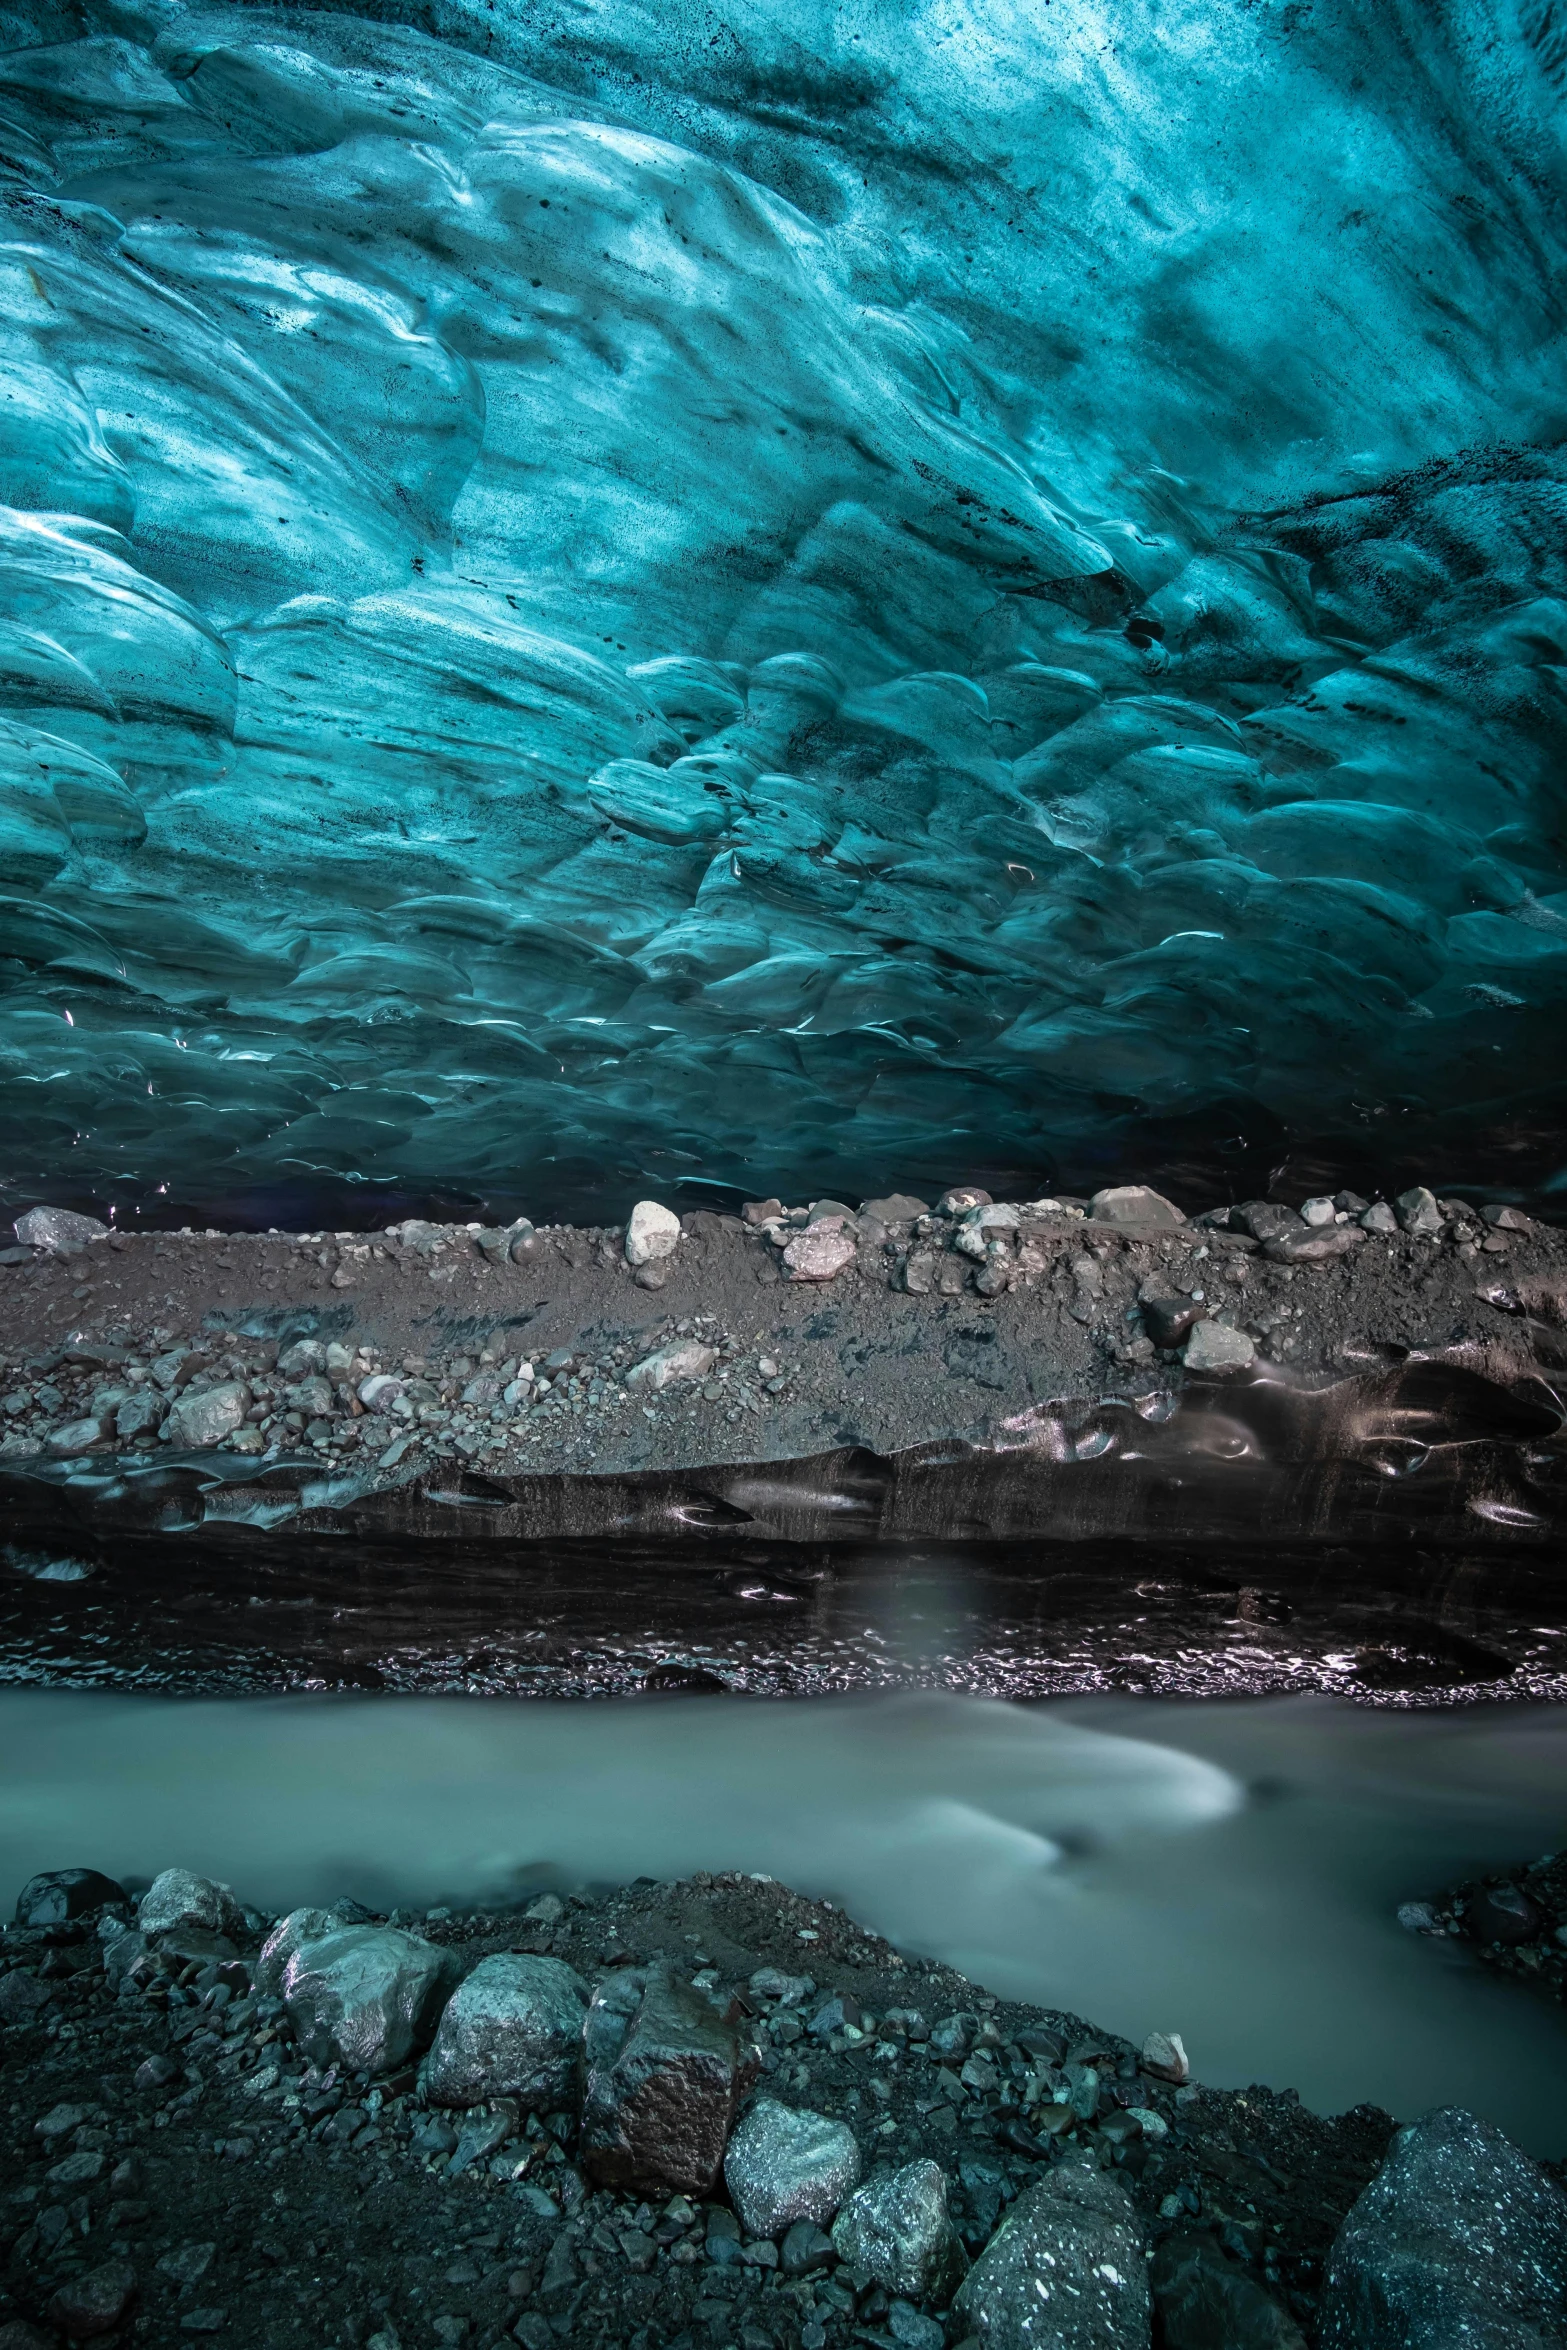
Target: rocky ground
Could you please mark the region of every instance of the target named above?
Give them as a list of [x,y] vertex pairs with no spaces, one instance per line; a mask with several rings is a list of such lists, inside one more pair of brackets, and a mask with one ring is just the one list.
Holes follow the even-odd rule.
[[[1303,2337],[1356,2344],[1355,2297],[1397,2273],[1402,2231],[1422,2229],[1423,2293],[1441,2286],[1442,2242],[1464,2219],[1449,2173],[1517,2215],[1503,2258],[1528,2289],[1454,2239],[1454,2292],[1516,2302],[1545,2341],[1567,2317],[1567,2199],[1499,2136],[1462,2116],[1439,2116],[1389,2149],[1394,2122],[1371,2107],[1319,2118],[1287,2090],[1212,2091],[1188,2080],[1180,2043],[1155,2033],[1141,2049],[1074,2017],[999,2001],[945,1967],[906,1960],[840,1912],[764,1879],[720,1875],[565,1899],[544,1893],[516,1914],[371,1917],[350,1905],[275,1921],[240,1908],[226,1889],[173,1870],[133,1903],[83,1871],[33,1882],[0,1946],[0,2096],[5,2114],[0,2350],[79,2339],[424,2350],[426,2345],[625,2345],[634,2350],[811,2350],[855,2342],[911,2350],[1030,2341],[1042,2298],[1053,2343],[1133,2350],[1156,2335],[1173,2350],[1299,2350]],[[1433,2164],[1449,2178],[1436,2227],[1423,2204]]]
[[739,1217],[641,1204],[626,1229],[402,1225],[377,1233],[112,1232],[49,1208],[19,1218],[17,1244],[0,1252],[0,1465],[187,1454],[325,1463],[369,1484],[403,1482],[436,1461],[468,1461],[491,1472],[612,1471],[806,1456],[856,1444],[885,1455],[936,1438],[993,1439],[1046,1399],[1153,1393],[1270,1364],[1307,1387],[1427,1352],[1531,1368],[1567,1314],[1567,1235],[1505,1206],[1406,1193],[1395,1203],[1256,1201],[1188,1217],[1153,1192],[1131,1186],[1084,1200],[993,1204],[982,1191],[797,1208],[758,1202]]
[[1531,1864],[1470,1882],[1433,1899],[1408,1903],[1400,1912],[1401,1922],[1414,1933],[1462,1937],[1472,1943],[1487,1964],[1545,1988],[1567,2002],[1567,1852],[1549,1852]]

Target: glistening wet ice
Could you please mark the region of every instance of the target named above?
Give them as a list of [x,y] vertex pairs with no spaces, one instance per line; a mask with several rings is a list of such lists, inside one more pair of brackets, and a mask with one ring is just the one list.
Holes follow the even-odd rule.
[[309,1697],[191,1702],[27,1689],[0,1701],[0,1898],[64,1858],[148,1878],[174,1858],[276,1908],[351,1893],[383,1905],[498,1900],[532,1888],[730,1868],[755,1869],[837,1902],[908,1951],[943,1958],[1000,1994],[1073,2009],[1116,2031],[1181,2030],[1201,2078],[1220,2085],[1294,2085],[1320,2111],[1373,2100],[1404,2116],[1448,2100],[1490,2116],[1538,2154],[1562,2154],[1567,2093],[1567,2017],[1525,1991],[1485,1974],[1460,1944],[1412,1937],[1394,1919],[1398,1903],[1553,1843],[1567,1803],[1567,1711],[1550,1707],[1391,1715],[1313,1698],[1217,1706],[1109,1699],[1027,1706],[928,1692],[803,1701],[652,1699],[586,1707],[487,1700]]

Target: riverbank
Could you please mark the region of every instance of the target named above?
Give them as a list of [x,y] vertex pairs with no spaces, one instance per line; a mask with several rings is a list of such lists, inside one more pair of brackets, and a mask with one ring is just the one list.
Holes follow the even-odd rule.
[[[598,1897],[542,1895],[517,1914],[305,1913],[317,1924],[391,1933],[405,1968],[432,1949],[454,1977],[503,1952],[558,1961],[605,2000],[636,2004],[642,1969],[665,1970],[689,2040],[711,2027],[706,2073],[686,2094],[725,2106],[718,2147],[753,2095],[836,2122],[847,2167],[810,2224],[746,2225],[724,2177],[694,2178],[667,2100],[623,2180],[583,2120],[579,2075],[530,2102],[500,2066],[494,2095],[445,2106],[422,2094],[412,2054],[358,2071],[259,1957],[271,1920],[190,1894],[167,1931],[137,1934],[127,1906],[6,1934],[0,1992],[11,2138],[6,2158],[7,2288],[14,2313],[46,2324],[107,2267],[133,2279],[113,2340],[211,2333],[233,2343],[549,2343],[831,2345],[866,2336],[934,2347],[969,2330],[949,2309],[956,2277],[1037,2181],[1068,2169],[1112,2181],[1131,2236],[1146,2250],[1191,2243],[1250,2314],[1238,2339],[1287,2345],[1316,2320],[1330,2245],[1384,2156],[1394,2124],[1374,2108],[1321,2118],[1287,2091],[1220,2092],[1185,2082],[1183,2053],[1165,2037],[1137,2046],[1076,2017],[996,1998],[950,1968],[906,1958],[834,1907],[751,1877],[699,1874],[677,1885],[641,1883]],[[960,2254],[900,2281],[868,2247],[827,2233],[854,2177],[934,2164]]]
[[195,1518],[304,1527],[313,1511],[403,1539],[449,1531],[455,1492],[466,1535],[518,1540],[745,1535],[772,1544],[1204,1531],[1224,1540],[1266,1521],[1278,1538],[1352,1536],[1396,1525],[1510,1554],[1550,1545],[1556,1525],[1561,1413],[1554,1382],[1567,1355],[1567,1238],[1509,1209],[1403,1194],[1399,1203],[1253,1202],[1192,1218],[1137,1186],[1093,1200],[997,1204],[960,1191],[931,1206],[905,1198],[679,1217],[645,1202],[624,1230],[404,1224],[379,1234],[109,1234],[45,1209],[23,1218],[1,1274],[5,1348],[1,1465],[24,1525],[65,1485],[88,1497],[71,1508],[130,1531],[171,1490],[220,1495]]

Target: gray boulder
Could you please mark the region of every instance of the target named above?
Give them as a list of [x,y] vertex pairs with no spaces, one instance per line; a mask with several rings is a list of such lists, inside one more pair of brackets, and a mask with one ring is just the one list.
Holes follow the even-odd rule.
[[581,2165],[598,2183],[645,2193],[708,2195],[716,2184],[736,2110],[755,2073],[753,2059],[742,2056],[735,2029],[702,1994],[661,1966],[609,1978],[595,1996],[585,2036],[588,2068],[580,2144]]
[[81,1253],[94,1241],[108,1237],[109,1228],[98,1219],[60,1208],[41,1206],[28,1211],[15,1220],[13,1228],[18,1241],[24,1245],[65,1256]]
[[1381,2170],[1351,2208],[1330,2254],[1319,2328],[1320,2350],[1544,2350],[1567,2339],[1567,2197],[1497,2129],[1458,2107],[1432,2110],[1399,2133]]
[[176,1867],[161,1872],[138,1904],[137,1924],[145,1936],[152,1937],[193,1928],[218,1935],[231,1936],[243,1932],[243,1914],[229,1886]]
[[1211,2234],[1181,2229],[1159,2245],[1148,2275],[1166,2350],[1306,2350],[1305,2339],[1294,2319],[1278,2300],[1243,2269],[1227,2258]]
[[334,2057],[350,2069],[375,2073],[398,2065],[427,2042],[454,1983],[459,1964],[452,1953],[396,1928],[354,1925],[300,1941],[283,1965],[280,1988],[297,2036],[307,2053]]
[[286,1915],[277,1922],[263,1943],[254,1972],[255,1985],[258,1992],[272,1996],[280,1995],[288,1961],[305,1941],[321,1939],[340,1930],[351,1921],[334,1909],[302,1907]]
[[832,2232],[834,2247],[846,2265],[867,2272],[890,2293],[913,2300],[946,2301],[966,2268],[966,2258],[947,2211],[947,2176],[935,2162],[923,2157],[893,2172],[875,2175],[851,2197],[838,2216]]
[[1055,2168],[1019,2197],[958,2292],[955,2305],[985,2350],[1145,2350],[1151,2339],[1151,2314],[1144,2231],[1128,2192],[1114,2175],[1073,2163]]
[[172,1405],[162,1425],[161,1438],[180,1449],[211,1449],[221,1444],[242,1426],[251,1401],[249,1387],[241,1382],[226,1382],[201,1390],[188,1390]]
[[466,2107],[500,2096],[516,2099],[526,2110],[549,2111],[564,2106],[573,2087],[582,2048],[588,1989],[571,1967],[552,1957],[499,1952],[484,1959],[466,1976],[444,2009],[424,2070],[424,2094],[433,2104]]
[[1174,1204],[1148,1186],[1131,1185],[1105,1188],[1094,1194],[1090,1202],[1090,1216],[1096,1220],[1124,1224],[1156,1225],[1173,1228],[1184,1225],[1187,1218]]
[[810,2221],[820,2226],[832,2218],[860,2178],[861,2162],[858,2143],[848,2126],[815,2112],[791,2108],[765,2096],[756,2100],[733,2133],[724,2162],[724,2176],[733,2203],[751,2236],[774,2238],[796,2221]]

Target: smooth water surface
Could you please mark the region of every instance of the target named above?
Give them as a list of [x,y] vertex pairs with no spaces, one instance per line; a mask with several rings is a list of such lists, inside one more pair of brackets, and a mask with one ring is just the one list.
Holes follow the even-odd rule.
[[1539,2154],[1567,2151],[1567,2016],[1515,1985],[1486,1974],[1460,1945],[1409,1937],[1394,1921],[1396,1903],[1548,1848],[1567,1809],[1567,1710],[1552,1708],[1385,1714],[1317,1698],[1180,1706],[1127,1698],[1023,1706],[934,1692],[814,1700],[646,1699],[585,1706],[465,1699],[334,1696],[175,1702],[105,1693],[17,1691],[0,1700],[0,1900],[37,1868],[84,1863],[143,1878],[174,1862],[226,1877],[246,1898],[274,1908],[349,1892],[385,1904],[498,1899],[540,1879],[565,1885],[724,1868],[756,1869],[841,1903],[908,1952],[942,1957],[997,1992],[1064,2007],[1137,2038],[1154,2028],[1183,2033],[1200,2079],[1294,2087],[1322,2111],[1373,2100],[1402,2115],[1454,2100],[1491,2116]]

